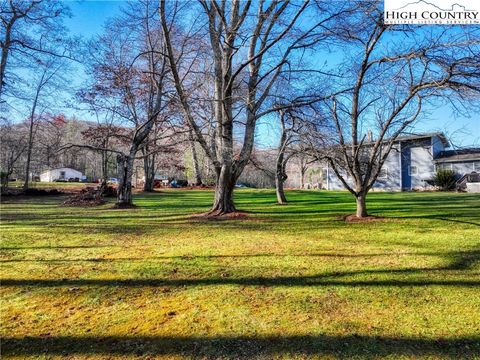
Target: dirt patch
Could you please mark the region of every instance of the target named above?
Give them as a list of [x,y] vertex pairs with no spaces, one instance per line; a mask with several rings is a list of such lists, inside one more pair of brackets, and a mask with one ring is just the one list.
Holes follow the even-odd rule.
[[101,190],[92,187],[88,187],[81,190],[80,193],[71,196],[66,200],[63,203],[64,206],[96,206],[101,205],[105,203],[105,201],[102,196]]
[[233,212],[224,214],[213,213],[209,212],[196,214],[192,215],[189,219],[194,220],[209,220],[213,221],[230,220],[250,219],[252,218],[248,212],[242,211],[237,211]]
[[351,215],[345,215],[339,216],[339,218],[347,223],[368,223],[372,222],[385,221],[385,218],[383,217],[376,216],[370,215],[366,217],[360,218],[353,214],[349,214]]

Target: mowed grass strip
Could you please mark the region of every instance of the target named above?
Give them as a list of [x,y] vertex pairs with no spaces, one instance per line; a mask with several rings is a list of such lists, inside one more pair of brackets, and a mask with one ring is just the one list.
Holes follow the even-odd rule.
[[354,201],[347,192],[288,191],[289,206],[277,206],[272,190],[238,190],[235,195],[238,208],[250,212],[247,219],[214,221],[191,217],[209,209],[213,195],[211,191],[165,190],[151,194],[138,194],[134,199],[138,207],[130,210],[112,210],[112,204],[92,208],[60,207],[64,197],[23,198],[2,203],[1,286],[1,317],[2,355],[6,358],[217,358],[294,359],[317,358],[480,358],[480,196],[473,194],[436,193],[371,193],[367,199],[370,212],[385,219],[368,223],[348,224],[341,220],[342,215],[354,213]]

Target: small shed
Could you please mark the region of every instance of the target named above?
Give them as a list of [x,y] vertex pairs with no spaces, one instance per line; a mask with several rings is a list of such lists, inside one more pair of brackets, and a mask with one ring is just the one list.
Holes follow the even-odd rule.
[[43,182],[64,181],[68,181],[72,179],[84,180],[86,178],[81,172],[74,169],[70,168],[63,167],[63,168],[52,169],[45,171],[40,174],[40,181]]

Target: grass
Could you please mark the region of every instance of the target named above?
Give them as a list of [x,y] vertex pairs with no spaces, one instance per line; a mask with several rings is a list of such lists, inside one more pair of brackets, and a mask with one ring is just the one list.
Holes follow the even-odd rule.
[[277,207],[273,190],[237,190],[236,206],[251,213],[248,219],[215,221],[192,219],[190,215],[208,210],[213,196],[211,191],[167,190],[150,194],[139,194],[134,198],[138,208],[131,210],[111,210],[111,204],[95,208],[61,207],[62,197],[10,200],[2,204],[1,299],[2,354],[6,358],[146,358],[298,359],[313,358],[480,358],[480,196],[473,194],[434,193],[373,193],[368,197],[369,212],[386,220],[362,224],[348,224],[340,220],[340,215],[354,212],[354,203],[348,193],[288,191],[289,205]]

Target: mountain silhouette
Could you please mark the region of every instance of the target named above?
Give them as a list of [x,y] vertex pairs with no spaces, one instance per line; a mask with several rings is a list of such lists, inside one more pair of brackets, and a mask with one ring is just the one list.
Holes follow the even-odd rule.
[[453,11],[454,7],[457,6],[463,8],[463,11],[475,11],[473,10],[467,10],[463,5],[456,3],[452,4],[451,9],[444,9],[430,2],[423,0],[419,0],[414,2],[408,3],[405,5],[399,8],[393,10],[400,10],[409,6],[414,5],[421,3],[433,6],[434,7],[439,10],[444,11]]

